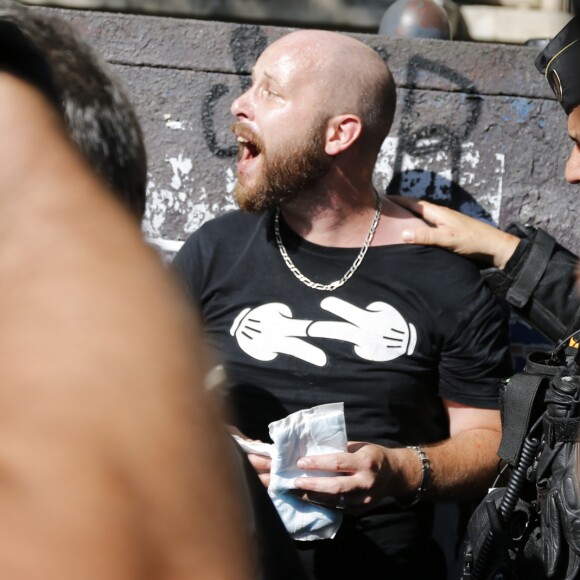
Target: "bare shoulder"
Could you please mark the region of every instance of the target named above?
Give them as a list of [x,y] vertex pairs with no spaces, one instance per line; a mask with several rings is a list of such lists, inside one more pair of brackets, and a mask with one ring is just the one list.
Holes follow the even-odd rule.
[[422,229],[429,225],[425,220],[403,207],[393,202],[387,197],[383,199],[383,204],[381,220],[376,237],[376,241],[378,245],[386,245],[403,243],[402,236],[403,231]]

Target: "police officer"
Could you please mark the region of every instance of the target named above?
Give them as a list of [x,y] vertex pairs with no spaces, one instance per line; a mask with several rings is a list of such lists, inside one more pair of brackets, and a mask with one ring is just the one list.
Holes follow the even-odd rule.
[[[487,260],[495,267],[490,282],[497,292],[520,314],[551,339],[561,343],[549,356],[528,361],[524,373],[511,379],[503,395],[502,440],[498,455],[514,469],[505,488],[495,488],[475,511],[468,530],[469,539],[464,578],[475,580],[489,577],[489,571],[508,571],[507,577],[569,579],[580,578],[580,416],[577,403],[580,394],[579,351],[571,349],[566,353],[563,348],[580,328],[580,300],[577,293],[577,257],[558,244],[545,231],[516,227],[505,232],[454,211],[424,202],[398,198],[398,202],[423,216],[434,227],[401,233],[405,242],[442,246],[461,254]],[[580,183],[580,17],[574,17],[536,59],[536,66],[548,81],[568,117],[568,132],[574,144],[565,171],[567,182]],[[511,543],[506,533],[516,505],[525,516],[527,532]],[[527,476],[516,484],[518,471]],[[491,517],[493,504],[499,515]]]
[[[434,227],[402,232],[404,242],[445,247],[460,254],[488,261],[496,268],[489,281],[499,296],[505,299],[513,309],[550,339],[556,341],[564,340],[580,328],[580,300],[575,289],[577,257],[556,243],[554,239],[542,230],[512,226],[505,232],[447,208],[408,198],[393,198],[400,204],[423,216]],[[574,144],[564,174],[568,183],[580,183],[580,73],[580,16],[575,16],[553,39],[535,61],[538,70],[545,76],[568,116],[568,133]]]

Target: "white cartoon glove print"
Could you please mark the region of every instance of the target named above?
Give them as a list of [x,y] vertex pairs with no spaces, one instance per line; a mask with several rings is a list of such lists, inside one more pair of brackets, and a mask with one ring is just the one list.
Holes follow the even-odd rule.
[[390,361],[406,354],[411,355],[414,351],[417,339],[415,327],[406,321],[395,308],[385,302],[373,302],[363,309],[353,305],[339,298],[327,297],[320,304],[321,308],[343,319],[339,321],[318,321],[293,319],[291,310],[287,305],[279,303],[266,304],[252,309],[246,308],[236,318],[230,330],[231,335],[235,337],[241,349],[247,354],[255,359],[266,362],[274,360],[280,353],[298,358],[317,366],[324,366],[328,358],[322,349],[307,342],[304,338],[308,337],[342,341],[353,344],[355,354],[365,360],[376,362]]
[[258,360],[266,362],[274,360],[279,354],[286,354],[303,360],[317,366],[325,366],[327,358],[323,350],[306,342],[299,337],[307,337],[307,328],[313,321],[307,320],[292,319],[292,310],[286,305],[279,303],[270,303],[258,307],[254,309],[246,308],[237,316],[230,330],[230,334],[236,338],[241,349],[250,356]]
[[326,321],[314,322],[308,329],[308,335],[312,337],[333,339],[353,343],[355,353],[361,358],[369,361],[382,362],[390,361],[406,354],[412,354],[416,344],[416,330],[412,324],[408,324],[397,310],[385,302],[374,302],[362,309],[338,298],[328,297],[321,302],[321,307],[346,321]]

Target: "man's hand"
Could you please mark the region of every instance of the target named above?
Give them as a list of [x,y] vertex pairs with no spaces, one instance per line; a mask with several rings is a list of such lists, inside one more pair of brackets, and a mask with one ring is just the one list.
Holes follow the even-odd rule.
[[461,255],[482,260],[502,269],[513,254],[520,240],[516,237],[485,223],[448,208],[406,197],[390,196],[390,200],[422,217],[433,226],[403,231],[402,236],[403,241],[416,244],[440,246]]
[[[404,464],[412,466],[405,468],[416,472],[417,487],[420,479],[420,467],[418,462],[411,456],[415,453],[407,449],[390,449],[378,445],[362,442],[348,442],[348,452],[305,457],[298,461],[298,468],[308,470],[320,470],[338,473],[336,477],[305,477],[296,479],[295,484],[297,489],[305,492],[301,497],[307,501],[324,504],[329,507],[336,507],[342,503],[344,507],[352,511],[361,511],[374,505],[386,495],[398,496],[404,494],[407,485],[402,482],[408,478],[414,479],[415,475],[409,473],[403,475]],[[344,499],[341,503],[341,495]]]
[[[270,485],[271,457],[257,453],[246,452],[247,458],[257,472],[260,479],[266,488]],[[238,428],[232,425],[228,425],[227,429],[230,434],[238,437],[246,442],[264,444],[258,440],[252,439],[243,434]]]
[[271,459],[265,456],[251,453],[247,454],[248,459],[252,465],[256,470],[260,479],[265,487],[268,488],[270,483],[270,479]]
[[[389,448],[365,442],[348,442],[348,452],[305,457],[298,461],[298,468],[306,470],[320,470],[338,474],[333,477],[302,477],[295,480],[297,495],[306,501],[323,504],[328,507],[343,507],[356,512],[361,512],[375,505],[384,497],[391,496],[402,502],[410,501],[421,485],[423,475],[422,464],[415,450],[410,448]],[[425,491],[425,501],[441,501],[472,499],[479,496],[493,480],[497,463],[496,453],[501,435],[499,411],[491,409],[478,409],[443,399],[449,418],[450,438],[424,448],[430,461],[430,485]]]

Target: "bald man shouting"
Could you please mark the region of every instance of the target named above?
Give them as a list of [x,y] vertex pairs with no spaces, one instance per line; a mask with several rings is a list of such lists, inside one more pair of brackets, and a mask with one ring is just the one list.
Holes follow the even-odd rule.
[[[510,371],[504,322],[498,306],[470,262],[439,249],[400,244],[402,231],[424,226],[424,222],[376,193],[371,179],[379,150],[392,125],[396,100],[395,84],[387,66],[375,51],[349,36],[315,30],[290,33],[269,46],[255,63],[252,86],[233,103],[234,131],[239,147],[235,196],[241,210],[210,221],[193,234],[175,259],[175,267],[203,317],[207,338],[224,362],[228,377],[227,396],[237,428],[250,438],[268,441],[268,424],[298,410],[326,403],[344,402],[349,445],[347,452],[301,458],[297,467],[315,475],[295,479],[296,492],[303,500],[345,510],[342,526],[332,539],[296,542],[312,577],[322,579],[441,578],[428,554],[433,501],[475,497],[493,480],[500,429],[497,388]],[[269,483],[270,461],[262,456],[249,455],[265,484]]]

